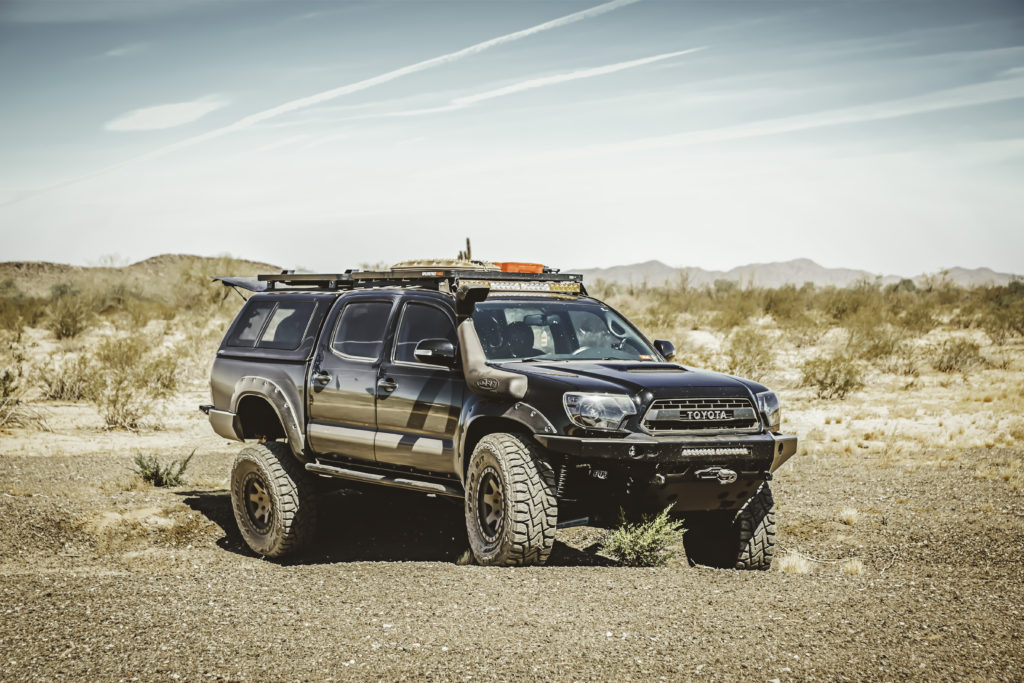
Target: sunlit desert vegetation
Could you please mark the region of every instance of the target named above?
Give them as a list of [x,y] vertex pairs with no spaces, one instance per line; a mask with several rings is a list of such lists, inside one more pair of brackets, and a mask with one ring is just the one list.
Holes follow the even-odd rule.
[[[801,436],[801,453],[810,457],[878,454],[883,465],[897,462],[948,468],[958,449],[1015,445],[1024,437],[1024,280],[1001,286],[960,287],[939,275],[916,282],[906,279],[892,285],[864,280],[849,288],[786,286],[774,289],[743,286],[729,280],[695,288],[683,280],[672,286],[624,285],[599,281],[589,284],[589,291],[627,314],[651,337],[674,341],[679,363],[748,376],[782,392],[784,403],[784,425]],[[999,472],[983,470],[979,476],[1003,477],[1019,490],[1024,479],[1007,464]]]
[[212,281],[211,276],[272,269],[268,266],[224,257],[162,256],[125,267],[76,268],[51,264],[5,264],[0,274],[0,426],[50,428],[46,418],[48,404],[81,403],[92,405],[102,428],[133,431],[161,429],[166,412],[165,402],[183,387],[202,384],[223,330],[239,307],[240,299],[230,290]]

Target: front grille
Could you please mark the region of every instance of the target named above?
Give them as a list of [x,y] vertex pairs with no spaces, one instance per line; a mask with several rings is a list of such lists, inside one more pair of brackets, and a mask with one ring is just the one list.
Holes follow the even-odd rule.
[[651,434],[670,433],[703,433],[753,432],[759,430],[760,424],[755,409],[748,398],[688,398],[686,399],[659,399],[654,401],[642,420],[642,427]]

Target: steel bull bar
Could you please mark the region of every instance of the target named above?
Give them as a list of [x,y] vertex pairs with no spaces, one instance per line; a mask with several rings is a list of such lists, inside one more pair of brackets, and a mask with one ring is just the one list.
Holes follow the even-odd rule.
[[663,465],[688,465],[713,464],[716,459],[727,458],[731,461],[750,465],[752,469],[766,469],[773,473],[796,452],[798,440],[794,435],[766,433],[754,435],[726,435],[699,437],[652,437],[634,434],[624,438],[594,438],[561,436],[539,433],[533,436],[543,446],[553,452],[591,462],[604,460],[623,462],[631,461]]

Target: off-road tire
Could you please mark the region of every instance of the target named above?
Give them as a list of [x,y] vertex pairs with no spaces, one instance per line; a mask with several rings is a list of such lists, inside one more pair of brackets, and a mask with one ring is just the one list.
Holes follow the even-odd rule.
[[538,457],[537,447],[524,437],[506,433],[496,433],[484,437],[476,446],[471,456],[466,479],[465,517],[471,552],[478,564],[504,566],[541,565],[546,562],[552,549],[557,522],[557,503],[554,471]]
[[694,514],[686,517],[687,532],[684,536],[684,544],[689,560],[695,564],[721,568],[732,568],[744,570],[768,570],[773,560],[776,533],[774,500],[769,486],[766,481],[739,511]]
[[277,558],[296,552],[313,538],[316,521],[316,490],[314,478],[308,474],[292,454],[289,446],[282,442],[268,442],[245,447],[234,460],[231,477],[231,493],[234,515],[243,539],[254,552],[263,556]]

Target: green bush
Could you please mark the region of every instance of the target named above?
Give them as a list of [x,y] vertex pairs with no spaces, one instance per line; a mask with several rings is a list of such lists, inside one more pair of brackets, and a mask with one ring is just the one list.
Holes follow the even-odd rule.
[[195,453],[194,449],[189,456],[180,460],[175,460],[166,465],[162,465],[155,457],[148,457],[140,453],[136,454],[134,458],[135,467],[133,471],[146,482],[158,487],[174,487],[181,486],[185,483],[184,474]]
[[966,340],[957,339],[945,341],[937,350],[933,363],[935,368],[941,372],[949,373],[956,372],[966,373],[985,364],[985,359],[981,356],[979,344]]
[[669,515],[672,505],[670,505],[654,518],[646,516],[638,523],[629,523],[624,512],[620,510],[620,522],[617,528],[607,533],[601,542],[600,550],[625,566],[644,567],[664,566],[670,558],[679,553],[675,547],[680,543],[685,532],[682,521],[674,519]]
[[856,362],[847,356],[840,354],[829,356],[823,356],[805,361],[801,368],[802,372],[801,385],[813,388],[817,397],[821,399],[845,399],[849,394],[863,386],[860,369]]

